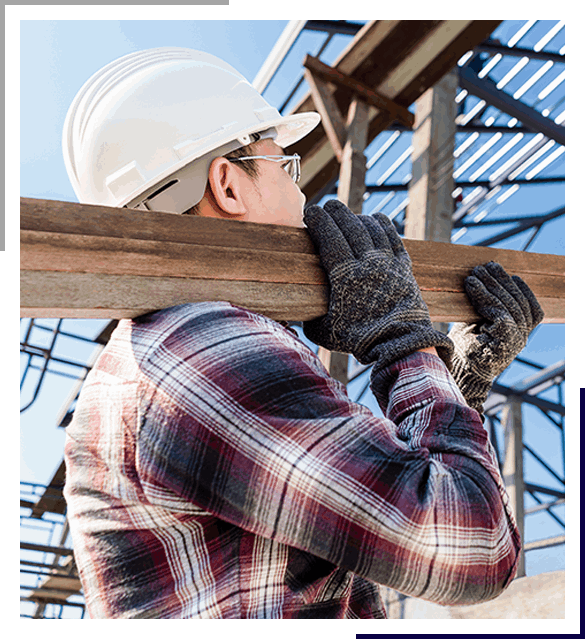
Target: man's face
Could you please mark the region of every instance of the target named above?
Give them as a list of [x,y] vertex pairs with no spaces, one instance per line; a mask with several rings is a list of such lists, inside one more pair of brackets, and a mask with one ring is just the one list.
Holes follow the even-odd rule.
[[[251,187],[245,191],[247,214],[245,219],[254,222],[276,224],[297,227],[303,227],[303,209],[306,198],[284,168],[286,161],[277,162],[261,159],[256,160],[259,176],[253,179],[248,176]],[[285,155],[283,149],[275,144],[273,140],[267,139],[254,144],[254,155]]]

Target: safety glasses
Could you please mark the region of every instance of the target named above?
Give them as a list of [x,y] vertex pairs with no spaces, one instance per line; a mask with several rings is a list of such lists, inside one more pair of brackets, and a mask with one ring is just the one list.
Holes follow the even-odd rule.
[[283,167],[287,172],[295,183],[299,182],[301,174],[300,162],[301,158],[297,153],[293,155],[268,155],[246,156],[245,157],[229,159],[231,162],[258,159],[263,159],[275,162],[287,162]]

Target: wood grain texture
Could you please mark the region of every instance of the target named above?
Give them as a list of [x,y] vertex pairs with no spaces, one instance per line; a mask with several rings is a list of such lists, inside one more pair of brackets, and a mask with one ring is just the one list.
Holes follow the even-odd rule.
[[[327,279],[306,230],[287,227],[52,201],[21,198],[21,317],[47,317],[112,318],[134,317],[150,311],[188,302],[225,300],[280,320],[303,321],[322,315],[327,309]],[[404,240],[412,260],[414,272],[433,321],[470,321],[476,317],[463,290],[464,279],[474,266],[493,260],[502,264],[509,273],[520,275],[534,291],[545,311],[545,322],[564,322],[564,256],[536,254],[486,247],[463,246],[416,240]]]

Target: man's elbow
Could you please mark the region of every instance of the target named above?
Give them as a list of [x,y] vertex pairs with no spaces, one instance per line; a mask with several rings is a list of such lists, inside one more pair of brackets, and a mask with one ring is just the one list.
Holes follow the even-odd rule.
[[506,590],[516,575],[519,560],[520,550],[515,544],[510,543],[509,549],[503,553],[495,551],[491,556],[483,557],[481,562],[467,564],[461,572],[460,576],[453,579],[450,593],[442,603],[443,605],[458,606],[474,605],[486,602],[498,597]]

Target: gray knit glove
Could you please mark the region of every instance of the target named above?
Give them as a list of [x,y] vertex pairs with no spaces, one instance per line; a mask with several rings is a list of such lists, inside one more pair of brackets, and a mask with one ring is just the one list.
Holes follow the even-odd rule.
[[491,262],[483,266],[475,267],[465,281],[466,293],[477,313],[484,319],[476,324],[455,323],[448,334],[455,346],[452,374],[469,406],[482,413],[484,404],[494,379],[506,369],[525,346],[530,332],[543,320],[544,314],[536,298],[526,283],[519,276],[509,276],[500,264]]
[[392,222],[383,214],[377,213],[370,217],[355,214],[339,201],[330,200],[321,208],[313,205],[305,210],[304,220],[328,276],[330,287],[329,310],[322,318],[304,322],[304,332],[311,341],[332,351],[352,353],[361,364],[376,362],[372,376],[386,365],[419,349],[434,346],[448,366],[453,347],[446,335],[433,329],[428,311],[412,272],[411,260]]

